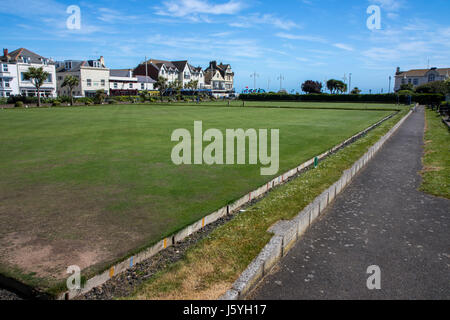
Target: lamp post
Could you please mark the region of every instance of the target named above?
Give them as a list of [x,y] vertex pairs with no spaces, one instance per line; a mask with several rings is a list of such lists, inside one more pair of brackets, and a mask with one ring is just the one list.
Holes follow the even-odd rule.
[[352,77],[352,73],[349,73],[349,80],[348,93],[350,93],[351,89],[351,83]]
[[282,81],[286,79],[280,74],[280,76],[276,79],[279,80],[280,80],[280,92],[282,89]]
[[391,91],[391,82],[392,78],[393,77],[389,76],[389,88],[388,93],[392,92]]
[[254,78],[254,90],[256,90],[256,78],[260,76],[255,72],[251,75],[249,76],[253,78]]

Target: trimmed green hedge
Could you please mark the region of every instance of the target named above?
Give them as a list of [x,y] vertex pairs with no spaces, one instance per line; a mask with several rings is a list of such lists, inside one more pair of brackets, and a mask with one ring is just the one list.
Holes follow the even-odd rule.
[[[339,95],[335,94],[306,94],[302,95],[298,94],[262,93],[258,93],[254,94],[240,94],[238,99],[250,101],[300,101],[323,102],[368,102],[398,103],[408,103],[409,101],[408,95],[404,94],[399,95],[395,93],[387,94],[361,94],[357,95],[349,94],[351,95],[343,94]],[[440,94],[411,94],[412,102],[417,102],[421,104],[439,104],[444,98],[444,96]]]

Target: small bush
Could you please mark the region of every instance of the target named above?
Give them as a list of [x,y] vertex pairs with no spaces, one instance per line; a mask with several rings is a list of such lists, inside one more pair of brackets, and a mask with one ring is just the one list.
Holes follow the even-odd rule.
[[61,102],[57,100],[54,100],[52,104],[52,106],[61,106]]
[[16,109],[17,108],[21,108],[24,107],[24,103],[21,101],[16,101],[15,104]]

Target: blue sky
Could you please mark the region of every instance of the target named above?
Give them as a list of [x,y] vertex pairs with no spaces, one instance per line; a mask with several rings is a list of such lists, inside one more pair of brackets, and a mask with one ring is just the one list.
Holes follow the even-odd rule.
[[[300,83],[309,79],[322,81],[332,78],[340,79],[352,72],[352,87],[357,86],[367,92],[388,91],[388,75],[393,75],[397,66],[403,69],[416,68],[426,68],[429,60],[431,66],[450,67],[450,0],[279,0],[127,0],[86,1],[68,0],[16,0],[0,7],[1,47],[13,50],[19,47],[25,47],[42,55],[56,60],[73,59],[92,59],[104,55],[108,68],[133,68],[146,57],[173,60],[188,59],[193,65],[206,67],[211,59],[231,64],[236,74],[236,88],[253,87],[252,73],[257,71],[257,87],[279,91],[280,85],[278,77],[283,74],[283,88],[300,91]],[[69,16],[65,11],[70,4],[81,7],[81,30],[70,30],[66,29],[66,21]],[[369,16],[366,11],[370,5],[378,5],[381,9],[381,30],[369,30],[365,24]]]

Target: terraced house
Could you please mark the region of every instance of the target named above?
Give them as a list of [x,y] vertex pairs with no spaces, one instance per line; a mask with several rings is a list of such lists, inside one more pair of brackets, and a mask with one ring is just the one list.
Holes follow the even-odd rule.
[[32,67],[38,68],[42,67],[45,72],[49,73],[48,77],[41,89],[40,95],[43,97],[56,97],[56,80],[55,63],[50,59],[39,55],[25,48],[21,48],[10,52],[6,49],[3,50],[3,55],[0,59],[0,63],[1,67],[0,72],[0,97],[8,97],[13,95],[34,96],[38,95],[32,81],[25,79],[24,74]]
[[406,84],[411,84],[415,87],[431,82],[442,80],[450,79],[450,68],[436,68],[436,67],[428,69],[414,69],[407,71],[401,71],[399,67],[396,70],[394,91],[400,90],[401,85]]
[[187,88],[187,84],[193,81],[198,81],[197,89],[201,89],[204,88],[204,74],[201,67],[194,67],[189,64],[187,60],[181,61],[170,61],[150,59],[136,67],[133,73],[138,76],[148,76],[156,81],[160,77],[167,79],[168,83],[172,83],[177,80],[182,84],[183,88]]
[[110,89],[109,79],[110,75],[110,70],[106,68],[104,58],[100,57],[99,59],[82,61],[78,60],[66,60],[62,62],[56,62],[57,84],[58,96],[69,96],[69,89],[66,87],[61,87],[66,76],[71,75],[79,79],[79,85],[74,90],[74,96],[79,97],[91,97],[95,96],[97,90],[102,90],[109,95]]

